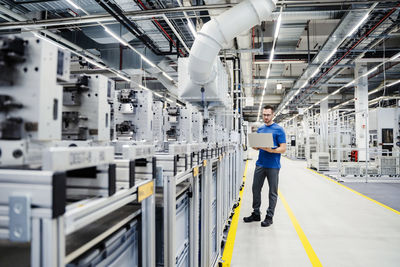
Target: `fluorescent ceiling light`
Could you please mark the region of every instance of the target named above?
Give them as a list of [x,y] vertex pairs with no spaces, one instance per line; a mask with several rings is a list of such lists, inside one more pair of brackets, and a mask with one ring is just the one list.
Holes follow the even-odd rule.
[[387,87],[393,86],[394,85],[400,83],[400,80],[393,82],[387,85]]
[[375,93],[383,89],[384,88],[380,88],[373,90],[368,93],[368,95],[370,95]]
[[71,50],[67,48],[65,47],[64,47],[56,42],[49,39],[45,37],[38,33],[34,33],[36,32],[32,33],[37,37],[50,43],[56,46],[61,49],[69,50]]
[[99,68],[102,69],[106,69],[106,67],[95,61],[89,58],[85,57],[83,57],[86,61],[93,65],[94,65]]
[[397,53],[397,54],[391,57],[390,60],[391,61],[392,61],[400,57],[400,53]]
[[335,48],[328,56],[325,60],[325,62],[329,61],[333,56],[334,55],[336,54],[337,50],[337,48]]
[[268,79],[270,75],[271,68],[269,65],[267,72],[267,76],[266,74],[267,79]]
[[362,77],[367,76],[374,72],[378,69],[378,66],[375,67],[366,73],[361,76]]
[[345,85],[344,87],[348,87],[352,85],[355,81],[354,80],[350,82]]
[[162,73],[163,77],[164,76],[171,81],[173,81],[173,77],[172,79],[167,73],[163,72]]
[[274,46],[271,50],[269,60],[270,65],[272,61],[273,60],[275,51]]
[[263,88],[265,89],[266,88],[268,84],[268,80],[266,78],[266,82],[265,80]]
[[327,100],[329,97],[329,95],[325,97],[321,100],[321,102]]
[[83,9],[77,5],[72,1],[70,0],[65,0],[76,9]]
[[335,95],[339,93],[341,89],[340,87],[339,89],[338,89],[332,93],[331,94],[331,95]]
[[156,67],[156,65],[144,56],[142,54],[141,56],[142,60],[146,62],[148,64],[153,67]]
[[173,101],[171,99],[167,98],[166,99],[167,101],[171,103],[173,103]]
[[352,35],[353,35],[353,34],[362,24],[367,18],[368,18],[369,14],[368,12],[359,22],[347,35],[346,38]]
[[153,91],[154,95],[155,95],[161,98],[163,97],[161,94],[154,92]]
[[136,83],[141,89],[147,90],[151,91],[151,90],[144,86],[140,84]]
[[[305,81],[301,87],[298,89],[301,89],[305,87],[308,83],[308,81]],[[298,90],[298,92],[299,92],[299,91]]]
[[280,14],[278,18],[277,23],[275,30],[274,38],[276,39],[278,37],[281,24],[282,14]]
[[130,81],[130,79],[120,74],[117,74],[117,76],[124,80],[128,82]]
[[107,69],[107,67],[85,56],[79,53],[61,45],[56,42],[49,39],[45,37],[38,33],[33,33],[35,36],[52,44],[61,49],[67,50],[74,54],[78,55],[91,64],[101,69]]
[[114,33],[109,29],[107,27],[103,26],[106,32],[121,43],[122,44],[126,46],[128,46],[128,43]]
[[320,69],[319,67],[318,67],[311,76],[310,78],[312,78],[319,73]]
[[191,20],[189,19],[187,19],[188,25],[188,26],[194,37],[196,37],[197,33],[194,27],[194,25],[193,25]]

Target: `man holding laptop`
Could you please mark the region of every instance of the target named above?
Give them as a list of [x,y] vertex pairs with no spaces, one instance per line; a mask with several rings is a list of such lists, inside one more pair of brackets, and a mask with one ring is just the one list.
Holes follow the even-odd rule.
[[257,134],[249,134],[249,145],[253,147],[253,149],[259,150],[259,156],[256,165],[252,187],[253,199],[253,211],[251,215],[247,217],[244,217],[244,222],[261,221],[260,207],[261,205],[261,191],[266,177],[267,178],[269,189],[269,205],[265,219],[261,224],[262,227],[270,226],[273,222],[273,217],[278,195],[278,189],[279,171],[281,167],[280,162],[281,154],[286,151],[286,136],[282,127],[273,122],[274,112],[273,107],[267,105],[263,109],[263,113],[262,113],[264,124],[257,129]]

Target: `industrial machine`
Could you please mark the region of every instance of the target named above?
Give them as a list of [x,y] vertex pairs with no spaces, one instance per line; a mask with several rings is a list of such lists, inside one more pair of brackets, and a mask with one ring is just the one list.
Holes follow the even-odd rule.
[[[7,219],[0,226],[1,245],[13,252],[9,256],[10,262],[24,255],[32,255],[23,259],[26,266],[84,266],[88,264],[115,266],[128,261],[130,266],[139,266],[138,259],[139,253],[144,264],[152,265],[154,246],[154,203],[153,196],[155,171],[141,172],[143,179],[126,189],[117,190],[116,182],[119,178],[129,180],[129,173],[117,172],[114,149],[110,143],[111,125],[111,103],[113,87],[112,81],[101,75],[69,76],[70,53],[38,36],[27,38],[12,36],[0,38],[0,66],[11,73],[1,76],[0,91],[2,108],[0,120],[1,130],[0,146],[2,151],[0,177],[0,216]],[[143,238],[138,241],[139,232]]]

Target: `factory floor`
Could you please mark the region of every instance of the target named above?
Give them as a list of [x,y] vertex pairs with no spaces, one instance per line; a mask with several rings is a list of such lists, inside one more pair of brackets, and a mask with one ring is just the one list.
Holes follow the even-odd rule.
[[[317,266],[348,267],[387,266],[400,266],[400,212],[388,207],[336,182],[307,169],[305,161],[293,161],[286,158],[281,159],[282,166],[279,185],[280,193],[275,213],[273,226],[265,228],[260,227],[260,222],[244,223],[242,218],[251,214],[252,210],[252,194],[251,189],[254,170],[257,154],[252,151],[249,156],[248,167],[231,262],[232,267],[274,266],[285,267]],[[263,192],[262,215],[263,220],[268,204],[268,185],[266,181]]]

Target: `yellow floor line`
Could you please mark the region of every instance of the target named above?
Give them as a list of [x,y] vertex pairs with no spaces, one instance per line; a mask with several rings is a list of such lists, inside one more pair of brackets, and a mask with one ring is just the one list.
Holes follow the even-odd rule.
[[[227,267],[229,267],[231,263],[234,245],[237,229],[239,218],[244,187],[243,187],[239,194],[240,198],[240,201],[238,206],[235,210],[235,212],[232,219],[230,228],[228,234],[222,258],[222,266]],[[248,165],[248,161],[247,159],[244,172],[243,181],[244,182],[246,181],[247,169]]]
[[338,182],[328,177],[313,170],[309,168],[306,168],[309,170],[319,175],[324,178],[341,186],[352,192],[369,200],[395,213],[400,215],[400,212],[375,200],[360,193]]
[[319,266],[323,266],[322,265],[317,256],[306,236],[299,224],[294,214],[288,204],[286,200],[280,191],[281,190],[278,190],[278,194],[288,214],[297,233],[309,258],[313,267]]

